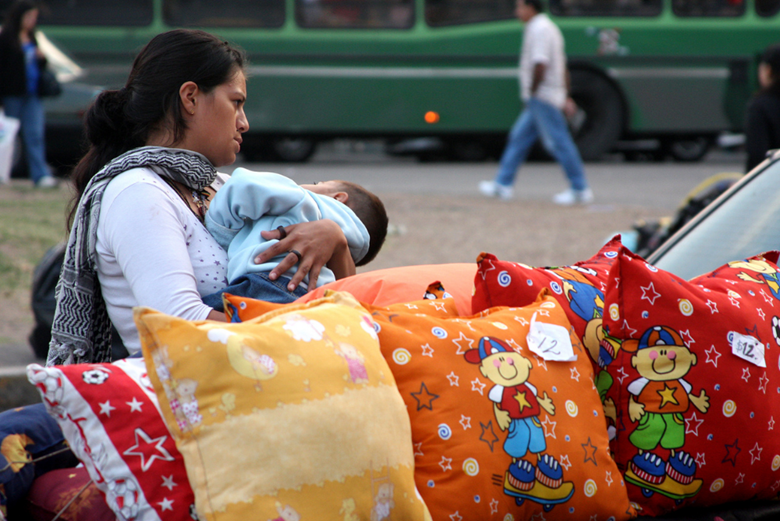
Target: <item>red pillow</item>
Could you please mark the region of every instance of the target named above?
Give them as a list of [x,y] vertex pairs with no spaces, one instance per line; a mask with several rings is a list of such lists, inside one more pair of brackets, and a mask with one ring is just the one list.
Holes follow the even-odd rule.
[[694,503],[698,506],[776,497],[780,483],[780,440],[775,431],[775,422],[780,420],[780,289],[776,251],[728,264],[688,282],[649,264],[624,248],[613,266],[605,296],[604,328],[618,347],[614,363],[607,368],[614,381],[606,396],[615,403],[616,438],[613,442],[614,454],[628,484],[629,497],[641,508],[643,514],[656,515]]
[[169,520],[188,521],[194,509],[194,495],[189,483],[183,459],[161,415],[157,398],[149,380],[143,358],[130,358],[110,364],[79,364],[49,367],[31,364],[27,367],[28,378],[39,390],[47,410],[59,424],[73,452],[85,466],[118,519],[153,519],[157,516]]
[[594,379],[603,401],[605,391],[611,384],[609,375],[602,370],[611,363],[614,350],[613,342],[603,342],[602,320],[604,295],[609,271],[622,245],[620,235],[616,235],[591,258],[566,267],[531,267],[523,264],[500,260],[491,254],[483,253],[477,258],[478,268],[474,281],[475,290],[472,300],[472,312],[477,313],[495,306],[507,306],[520,307],[532,304],[542,288],[547,288],[562,306],[578,337],[586,348],[594,365]]
[[61,469],[48,472],[35,480],[24,502],[26,507],[29,521],[51,521],[62,511],[59,519],[66,521],[115,521],[116,517],[106,503],[104,496],[92,481],[85,467]]
[[435,281],[440,281],[455,300],[459,313],[463,315],[470,315],[474,276],[477,267],[470,263],[450,263],[448,264],[405,266],[365,272],[324,285],[308,293],[295,302],[299,303],[308,302],[323,297],[326,290],[350,292],[359,302],[381,306],[413,301],[422,299],[428,286]]

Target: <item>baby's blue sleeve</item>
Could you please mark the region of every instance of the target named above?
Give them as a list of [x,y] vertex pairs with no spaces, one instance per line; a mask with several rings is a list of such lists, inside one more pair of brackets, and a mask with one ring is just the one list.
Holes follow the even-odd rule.
[[226,250],[231,241],[244,226],[246,221],[256,221],[266,215],[280,215],[285,214],[301,202],[306,196],[306,191],[289,178],[278,174],[267,172],[255,172],[239,167],[233,173],[229,180],[220,188],[211,202],[205,218],[206,227],[222,247]]

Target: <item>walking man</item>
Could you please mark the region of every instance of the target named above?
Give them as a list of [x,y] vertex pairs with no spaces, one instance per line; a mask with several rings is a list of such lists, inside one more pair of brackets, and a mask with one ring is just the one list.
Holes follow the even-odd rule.
[[525,107],[510,131],[507,144],[501,158],[498,172],[494,180],[480,182],[479,189],[483,195],[508,200],[514,196],[513,186],[518,169],[525,160],[536,140],[540,138],[544,147],[561,165],[570,183],[570,188],[554,196],[552,201],[561,205],[585,204],[593,201],[593,194],[587,183],[581,158],[569,132],[564,112],[575,111],[577,107],[568,95],[568,75],[563,37],[558,27],[544,14],[541,0],[517,0],[516,15],[525,25],[520,58],[519,77],[521,96]]

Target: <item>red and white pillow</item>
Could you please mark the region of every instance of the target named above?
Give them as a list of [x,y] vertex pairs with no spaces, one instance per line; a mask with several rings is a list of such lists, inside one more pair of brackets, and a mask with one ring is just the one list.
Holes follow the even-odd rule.
[[132,358],[109,364],[86,364],[48,367],[32,364],[27,368],[28,380],[38,388],[48,411],[58,422],[73,451],[85,466],[98,489],[104,494],[108,505],[120,520],[191,520],[195,518],[194,495],[189,483],[183,459],[162,418],[156,395],[147,374],[143,359]]
[[687,281],[653,266],[629,251],[622,250],[613,268],[605,295],[604,329],[617,346],[615,361],[607,368],[612,384],[606,391],[606,401],[614,403],[616,436],[612,443],[614,456],[625,477],[630,498],[645,515],[658,515],[688,505],[706,506],[746,500],[776,498],[780,489],[780,442],[775,425],[780,419],[780,279],[777,251],[727,264],[711,272]]

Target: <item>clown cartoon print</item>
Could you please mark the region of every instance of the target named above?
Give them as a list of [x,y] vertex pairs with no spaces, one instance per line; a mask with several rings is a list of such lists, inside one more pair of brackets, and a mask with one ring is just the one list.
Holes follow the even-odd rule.
[[628,409],[629,420],[639,425],[629,436],[629,440],[639,451],[632,459],[625,475],[627,481],[642,488],[642,492],[649,498],[655,491],[678,501],[696,495],[702,485],[702,480],[695,477],[697,466],[692,456],[683,450],[685,442],[685,424],[683,416],[691,406],[705,414],[709,406],[709,398],[703,388],[698,395],[694,393],[691,385],[684,378],[697,363],[697,358],[684,343],[680,334],[673,329],[665,326],[653,326],[645,331],[639,340],[625,340],[621,349],[632,354],[631,363],[641,377],[628,384],[627,390],[630,394]]
[[[544,505],[545,510],[549,510],[556,504],[566,502],[575,490],[572,482],[564,482],[562,466],[553,456],[543,453],[546,449],[545,433],[538,418],[542,410],[551,416],[555,414],[555,405],[545,391],[541,397],[529,380],[532,362],[510,348],[501,340],[491,337],[482,337],[477,349],[470,349],[464,353],[465,361],[478,365],[481,374],[495,384],[488,393],[488,398],[493,404],[493,412],[499,428],[508,433],[502,449],[511,457],[511,462],[503,480],[504,493],[514,497],[518,506],[528,499]],[[536,465],[525,458],[528,452],[536,454]]]
[[594,382],[598,391],[603,404],[606,416],[610,421],[609,429],[610,439],[614,438],[617,416],[614,401],[606,397],[607,393],[614,383],[611,375],[605,370],[614,360],[620,349],[620,341],[608,335],[604,330],[602,323],[604,300],[603,292],[595,287],[583,274],[597,275],[593,269],[573,266],[556,270],[553,274],[561,279],[562,293],[566,298],[572,312],[585,322],[585,331],[582,340],[592,360],[597,363],[599,368],[596,372]]
[[[728,267],[744,270],[737,274],[740,279],[758,284],[765,285],[774,298],[780,300],[780,279],[777,272],[768,261],[755,258],[742,261],[736,261],[728,263]],[[754,276],[746,272],[754,272]]]

